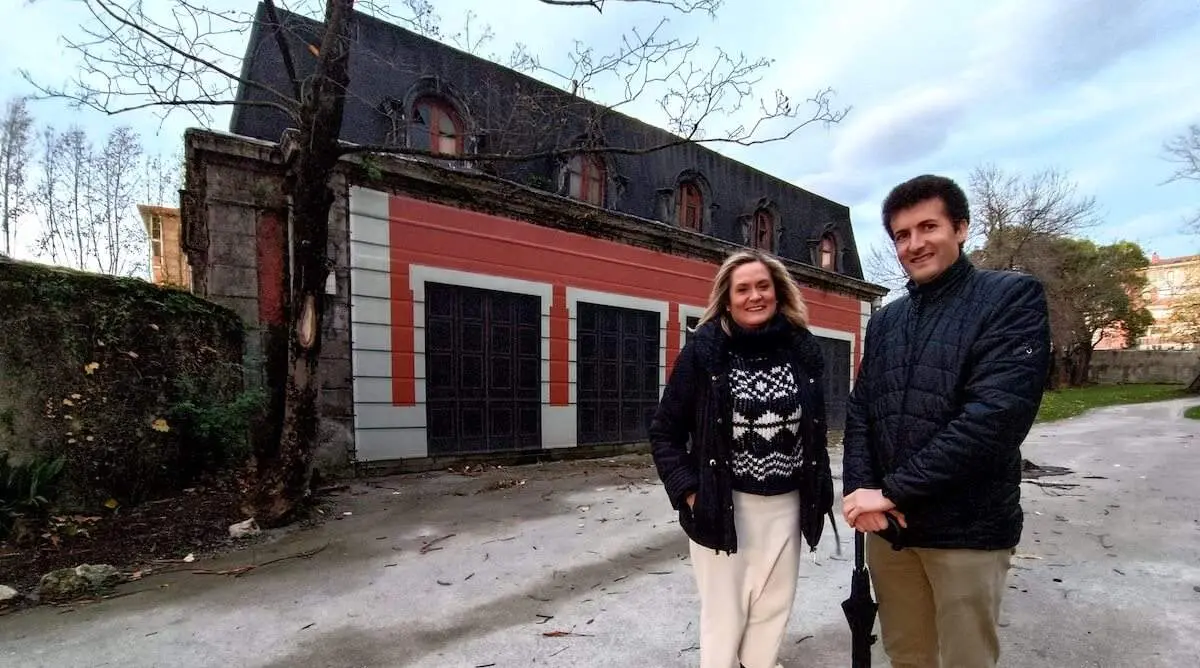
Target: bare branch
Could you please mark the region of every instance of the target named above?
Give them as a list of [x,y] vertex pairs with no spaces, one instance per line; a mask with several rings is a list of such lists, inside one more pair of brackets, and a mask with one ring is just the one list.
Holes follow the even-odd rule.
[[[139,0],[120,5],[110,0],[79,0],[91,17],[80,26],[81,39],[65,38],[64,42],[81,60],[79,72],[65,87],[46,86],[26,70],[20,73],[39,93],[38,97],[64,99],[78,106],[114,113],[153,106],[165,108],[164,118],[173,109],[186,109],[203,125],[212,122],[206,109],[236,98],[237,86],[264,92],[287,115],[296,119],[300,101],[266,84],[235,75],[242,54],[231,54],[217,45],[245,34],[254,21],[245,12],[209,10],[185,0],[175,0],[168,10],[156,3],[153,17]],[[198,100],[207,103],[198,105],[174,104],[178,100]],[[147,101],[166,104],[146,105]]]
[[290,48],[288,44],[273,0],[264,0],[264,7],[269,19],[283,63],[293,88],[294,100],[300,100],[302,95],[301,86]]
[[115,108],[92,106],[91,108],[109,115],[116,115],[138,110],[159,107],[195,107],[218,106],[254,107],[265,107],[277,109],[285,113],[292,113],[291,109],[277,102],[248,100],[243,101],[233,100],[179,100],[174,99],[154,101],[125,107]]
[[909,278],[895,254],[884,248],[873,246],[864,263],[865,272],[873,282],[885,286],[892,290],[901,289],[908,282]]
[[482,48],[485,44],[493,40],[495,36],[490,25],[485,25],[473,38],[472,33],[472,23],[477,17],[474,11],[468,10],[465,17],[463,29],[449,36],[449,40],[457,47],[468,53],[479,55]]
[[[845,112],[829,112],[825,103],[809,118],[799,122],[785,134],[777,137],[754,139],[732,137],[694,138],[678,137],[644,146],[612,146],[596,143],[588,143],[537,151],[509,153],[482,153],[465,155],[426,150],[391,144],[376,144],[346,145],[341,148],[341,155],[370,153],[419,156],[444,160],[498,162],[524,162],[545,158],[567,157],[581,154],[644,155],[686,144],[727,144],[750,146],[783,140],[793,135],[804,127],[816,123],[835,123]],[[819,101],[825,97],[812,98]]]
[[973,202],[972,221],[969,242],[983,244],[978,256],[988,268],[1013,269],[1029,259],[1024,251],[1034,239],[1069,236],[1098,223],[1099,212],[1095,197],[1078,195],[1076,184],[1060,171],[1049,169],[1027,176],[1006,173],[993,165],[984,165],[973,170],[969,178]]
[[[1200,124],[1192,124],[1186,131],[1174,137],[1164,144],[1165,159],[1177,165],[1176,171],[1163,183],[1169,183],[1177,181],[1200,181]],[[1197,210],[1186,224],[1192,231],[1200,234],[1200,210]]]
[[1178,165],[1177,169],[1167,181],[1167,183],[1182,180],[1200,181],[1200,124],[1192,124],[1186,131],[1172,138],[1164,144],[1164,150],[1168,161]]
[[538,0],[544,4],[557,6],[576,7],[588,7],[593,8],[602,13],[607,2],[639,3],[664,6],[680,13],[703,12],[715,16],[716,11],[723,5],[723,0]]

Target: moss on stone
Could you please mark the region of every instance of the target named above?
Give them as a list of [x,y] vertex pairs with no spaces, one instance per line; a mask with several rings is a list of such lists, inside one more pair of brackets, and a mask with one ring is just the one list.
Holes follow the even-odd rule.
[[196,450],[225,446],[198,440],[170,422],[180,405],[218,407],[243,401],[243,327],[235,313],[182,290],[160,287],[139,279],[117,278],[22,262],[0,261],[0,386],[0,451],[9,452],[15,462],[41,457],[65,457],[63,488],[72,506],[94,508],[113,500],[120,504],[136,503],[177,490],[195,480],[222,457]]

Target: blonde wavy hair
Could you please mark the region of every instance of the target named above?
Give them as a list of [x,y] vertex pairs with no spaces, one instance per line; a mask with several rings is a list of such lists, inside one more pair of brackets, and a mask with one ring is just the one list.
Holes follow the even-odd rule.
[[732,276],[735,270],[744,265],[757,262],[763,264],[771,277],[775,291],[778,311],[794,326],[808,328],[808,311],[799,286],[782,263],[775,257],[754,250],[742,250],[734,253],[728,257],[719,269],[714,280],[707,307],[697,324],[696,328],[711,320],[717,320],[726,334],[730,333],[728,314]]

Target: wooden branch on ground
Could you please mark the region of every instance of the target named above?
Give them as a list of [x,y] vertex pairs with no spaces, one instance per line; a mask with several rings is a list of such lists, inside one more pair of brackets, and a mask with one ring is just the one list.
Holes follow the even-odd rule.
[[217,571],[208,569],[194,570],[191,572],[195,574],[232,575],[237,577],[261,567],[287,560],[294,559],[307,559],[312,557],[321,552],[329,546],[329,543],[318,548],[273,559],[257,564],[247,565],[231,569]]

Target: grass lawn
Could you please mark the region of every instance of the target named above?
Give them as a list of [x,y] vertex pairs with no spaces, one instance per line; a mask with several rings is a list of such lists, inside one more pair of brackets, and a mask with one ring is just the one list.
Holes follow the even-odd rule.
[[1186,418],[1200,420],[1200,405],[1196,405],[1187,409],[1184,414]]
[[[1186,396],[1183,391],[1185,386],[1181,385],[1151,384],[1130,384],[1126,385],[1096,385],[1045,392],[1037,422],[1047,422],[1077,416],[1091,409],[1108,406],[1150,402],[1182,398]],[[1200,418],[1200,406],[1189,410],[1188,417]]]

